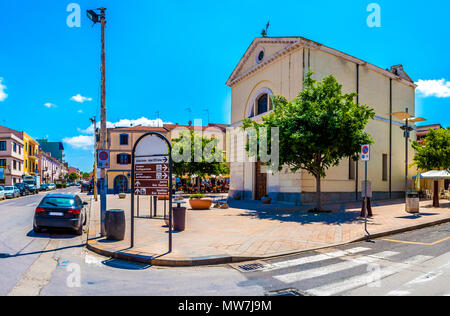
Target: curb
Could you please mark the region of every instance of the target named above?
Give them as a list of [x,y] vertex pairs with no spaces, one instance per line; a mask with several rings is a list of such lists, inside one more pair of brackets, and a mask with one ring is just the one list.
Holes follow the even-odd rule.
[[216,265],[236,263],[259,260],[263,260],[299,254],[307,252],[347,245],[354,243],[392,235],[439,225],[450,222],[450,217],[448,218],[426,223],[381,232],[371,235],[370,238],[368,236],[360,237],[345,242],[310,248],[294,251],[272,254],[267,256],[253,257],[243,257],[228,255],[221,255],[201,257],[197,257],[182,259],[166,259],[154,258],[147,256],[136,254],[121,252],[116,252],[98,248],[88,242],[86,248],[93,252],[106,257],[145,264],[156,266],[177,267],[188,267],[199,266]]

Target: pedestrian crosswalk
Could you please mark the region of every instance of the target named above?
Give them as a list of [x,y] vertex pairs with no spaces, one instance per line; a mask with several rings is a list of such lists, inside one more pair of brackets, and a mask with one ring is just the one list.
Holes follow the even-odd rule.
[[350,249],[333,251],[283,261],[269,262],[259,271],[265,273],[270,273],[269,277],[281,283],[280,287],[291,288],[297,288],[311,295],[326,296],[339,295],[349,291],[363,287],[380,287],[382,280],[418,265],[423,264],[434,257],[422,255],[416,255],[409,258],[404,258],[399,252],[391,251],[376,251],[370,248],[362,247],[355,247]]

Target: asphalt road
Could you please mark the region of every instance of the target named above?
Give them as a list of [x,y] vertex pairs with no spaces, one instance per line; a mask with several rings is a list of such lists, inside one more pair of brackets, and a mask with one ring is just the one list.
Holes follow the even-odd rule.
[[[256,271],[244,272],[235,265],[227,265],[212,267],[172,268],[153,267],[100,257],[83,248],[86,236],[74,236],[67,232],[55,232],[36,235],[32,230],[32,221],[35,208],[44,194],[39,195],[0,202],[0,289],[0,295],[182,295],[195,296],[208,295],[257,296],[286,289],[293,289],[304,295],[450,295],[450,224],[443,225],[394,236],[370,243],[365,242],[258,262]],[[79,188],[70,188],[63,191],[77,193]],[[85,194],[79,194],[83,199],[90,200]]]

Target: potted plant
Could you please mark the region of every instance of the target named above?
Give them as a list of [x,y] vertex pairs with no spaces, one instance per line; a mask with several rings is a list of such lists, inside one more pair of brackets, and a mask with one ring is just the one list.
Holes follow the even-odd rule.
[[120,192],[119,195],[119,199],[125,199],[126,197],[126,193],[122,192]]
[[213,202],[211,198],[205,198],[205,196],[201,194],[192,194],[189,199],[189,203],[192,209],[195,210],[209,210]]
[[264,204],[271,204],[272,199],[270,198],[272,197],[270,197],[266,195],[267,196],[262,197],[261,200],[263,203]]

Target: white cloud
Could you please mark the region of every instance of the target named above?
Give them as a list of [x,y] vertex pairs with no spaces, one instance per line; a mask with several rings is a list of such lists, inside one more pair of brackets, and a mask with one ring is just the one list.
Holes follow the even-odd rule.
[[0,102],[4,101],[7,97],[9,95],[5,93],[5,91],[7,88],[6,86],[2,84],[3,79],[4,78],[0,77]]
[[47,103],[44,104],[45,107],[49,108],[53,108],[57,107],[55,104],[47,102]]
[[92,98],[81,96],[83,95],[78,94],[75,96],[71,97],[70,101],[71,100],[79,103],[83,103],[87,101],[92,101]]
[[445,79],[440,79],[442,80],[420,80],[415,84],[419,87],[417,87],[417,91],[421,96],[426,97],[450,98],[450,81],[446,81]]
[[81,136],[72,137],[68,137],[63,139],[63,142],[68,144],[74,148],[76,149],[91,150],[94,145],[94,139],[92,136],[80,135]]
[[[137,126],[142,125],[140,126],[162,127],[164,123],[165,124],[171,124],[167,122],[164,122],[160,119],[150,119],[143,117],[141,117],[141,118],[133,120],[126,119],[122,119],[117,122],[107,122],[107,128],[124,127]],[[94,128],[92,123],[87,129],[78,129],[78,131],[84,134],[93,134],[94,132]],[[100,126],[100,122],[97,122],[97,128],[101,127]]]
[[83,110],[78,110],[77,113],[82,114],[83,112]]

